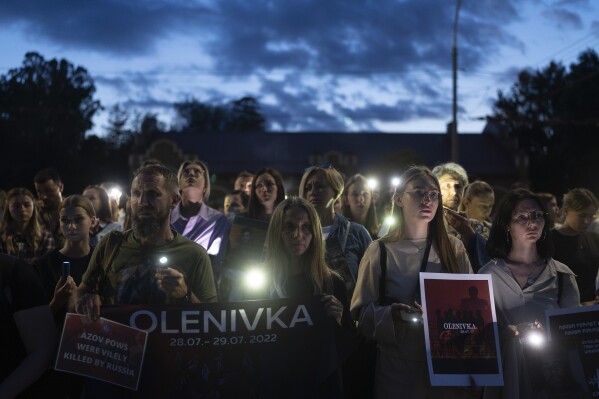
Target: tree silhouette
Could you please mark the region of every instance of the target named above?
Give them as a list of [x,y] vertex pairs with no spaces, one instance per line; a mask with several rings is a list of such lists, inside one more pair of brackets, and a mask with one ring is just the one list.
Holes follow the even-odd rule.
[[193,131],[199,133],[213,133],[244,132],[251,133],[264,131],[265,119],[259,111],[259,103],[254,97],[244,97],[224,105],[214,105],[202,103],[193,98],[185,101],[173,104],[181,126],[181,130]]
[[533,189],[553,192],[558,194],[576,186],[584,186],[599,192],[599,184],[594,173],[599,166],[599,56],[592,50],[587,50],[579,55],[577,62],[571,64],[569,69],[558,63],[552,62],[545,68],[534,71],[525,70],[520,73],[517,81],[508,93],[499,92],[491,119],[501,124],[509,136],[517,138],[520,148],[524,149],[530,158],[530,171]]
[[96,89],[93,80],[84,68],[75,66],[66,60],[45,60],[39,53],[29,52],[25,56],[22,66],[8,71],[6,75],[0,76],[0,132],[3,144],[0,148],[0,155],[3,159],[0,173],[5,179],[4,184],[13,185],[31,181],[34,172],[43,167],[51,165],[61,169],[68,166],[72,157],[75,157],[85,137],[85,132],[92,127],[92,118],[101,107],[99,101],[92,99]]

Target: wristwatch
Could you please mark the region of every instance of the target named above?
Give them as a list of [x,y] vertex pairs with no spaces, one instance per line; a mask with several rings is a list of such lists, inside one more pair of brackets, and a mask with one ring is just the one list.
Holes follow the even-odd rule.
[[191,303],[192,297],[192,292],[191,287],[186,278],[184,276],[184,280],[186,284],[187,288],[187,292],[180,300],[185,303]]

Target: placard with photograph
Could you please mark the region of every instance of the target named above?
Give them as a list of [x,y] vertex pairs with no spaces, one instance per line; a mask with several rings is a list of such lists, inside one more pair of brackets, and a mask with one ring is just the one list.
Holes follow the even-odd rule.
[[503,377],[492,285],[490,275],[431,273],[420,273],[420,284],[422,295],[423,316],[427,356],[431,385],[436,386],[503,386]]

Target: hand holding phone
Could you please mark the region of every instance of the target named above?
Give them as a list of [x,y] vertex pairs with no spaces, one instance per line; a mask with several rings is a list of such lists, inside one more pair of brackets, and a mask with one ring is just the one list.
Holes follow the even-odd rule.
[[411,307],[408,309],[401,309],[400,311],[401,319],[404,321],[413,323],[417,323],[422,322],[422,314],[415,308]]

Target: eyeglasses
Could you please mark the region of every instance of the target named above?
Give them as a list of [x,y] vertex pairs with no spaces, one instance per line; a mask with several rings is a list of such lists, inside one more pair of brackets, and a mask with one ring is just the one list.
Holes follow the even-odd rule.
[[321,163],[309,167],[304,170],[304,173],[308,173],[316,169],[326,169],[333,168],[332,164],[330,163]]
[[526,212],[520,213],[513,218],[512,220],[517,223],[521,225],[525,225],[529,223],[529,221],[535,222],[539,222],[544,221],[544,215],[546,214],[540,211],[532,211],[530,212]]
[[202,169],[198,168],[187,168],[183,170],[182,174],[186,177],[198,175],[198,176],[202,176],[204,175],[204,171]]
[[412,195],[416,200],[421,201],[421,202],[426,200],[432,202],[436,202],[439,200],[440,196],[440,192],[435,190],[429,191],[428,192],[423,190],[416,190],[412,191],[407,191],[403,192]]

